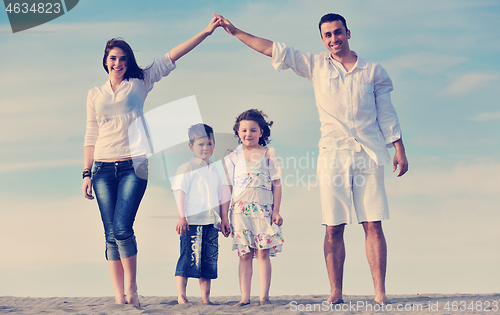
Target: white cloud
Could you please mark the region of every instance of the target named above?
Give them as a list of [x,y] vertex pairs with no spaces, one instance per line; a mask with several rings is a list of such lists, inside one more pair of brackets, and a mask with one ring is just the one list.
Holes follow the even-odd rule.
[[489,84],[493,81],[496,81],[500,79],[500,75],[496,74],[496,75],[472,72],[461,76],[455,79],[449,86],[445,88],[444,93],[451,95],[461,95],[466,94],[477,89]]
[[445,167],[425,167],[422,165],[415,169],[410,166],[410,171],[398,181],[390,180],[387,181],[388,189],[392,191],[397,195],[407,197],[420,195],[453,200],[454,198],[472,196],[496,199],[499,199],[498,194],[500,171],[500,164],[497,160],[484,158],[473,161],[464,161]]
[[[48,198],[34,202],[27,196],[22,197],[12,196],[2,203],[0,237],[10,241],[3,243],[4,258],[0,262],[0,269],[30,264],[35,261],[64,263],[99,262],[104,260],[103,252],[104,234],[96,200],[90,201],[81,196],[80,187],[74,187],[78,197],[74,196],[59,200]],[[169,231],[175,232],[176,214],[175,201],[170,191],[158,186],[150,185],[138,212],[134,227],[143,253],[142,258],[149,263],[165,260],[172,260],[178,249],[177,239],[171,242],[163,234]],[[163,251],[154,251],[154,247],[163,246]],[[154,220],[158,217],[165,217],[170,220]]]
[[39,263],[53,262],[62,263],[90,262],[98,257],[94,247],[102,244],[100,237],[102,229],[99,224],[99,215],[93,211],[96,205],[81,198],[69,198],[57,201],[50,198],[43,198],[47,200],[28,201],[32,198],[25,194],[22,198],[7,198],[2,204],[0,237],[7,241],[3,243],[3,258],[0,262],[0,269],[35,266]]
[[[484,138],[486,137],[479,138],[468,135],[464,136],[451,129],[445,132],[440,131],[438,132],[429,132],[423,133],[419,135],[413,136],[409,139],[411,143],[424,148],[447,148],[458,147],[462,148],[483,146],[487,146],[496,145],[499,141],[498,137]],[[440,157],[448,159],[453,156],[442,156]],[[475,155],[478,152],[474,152]]]
[[13,172],[30,170],[35,169],[44,169],[49,168],[70,166],[79,165],[83,163],[83,159],[76,159],[72,160],[55,160],[39,161],[39,160],[32,162],[16,163],[0,164],[0,173],[9,173]]
[[390,74],[400,74],[405,71],[410,70],[414,71],[419,74],[428,75],[433,75],[441,73],[451,68],[452,67],[465,62],[468,60],[466,57],[452,56],[430,52],[421,52],[413,54],[399,56],[393,59],[384,62],[384,65]]
[[477,115],[472,118],[471,119],[471,120],[479,122],[490,121],[500,119],[500,112],[491,112],[487,111],[487,112],[478,113]]

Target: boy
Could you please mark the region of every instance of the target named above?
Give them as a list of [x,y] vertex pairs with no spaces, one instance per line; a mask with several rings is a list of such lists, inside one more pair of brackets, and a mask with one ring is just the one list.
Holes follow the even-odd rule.
[[187,278],[198,278],[200,285],[202,305],[213,305],[209,298],[211,279],[217,279],[218,239],[218,233],[219,227],[226,238],[229,234],[229,227],[227,210],[220,213],[222,183],[216,165],[209,160],[212,155],[215,141],[212,127],[201,123],[190,127],[188,132],[190,149],[194,154],[190,161],[180,166],[173,182],[172,189],[176,198],[179,218],[176,226],[176,230],[180,236],[180,256],[177,264],[175,276],[179,304],[189,303],[186,296]]

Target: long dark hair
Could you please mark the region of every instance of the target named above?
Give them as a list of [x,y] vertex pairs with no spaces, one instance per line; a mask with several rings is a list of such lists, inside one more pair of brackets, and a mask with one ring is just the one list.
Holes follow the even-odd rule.
[[262,111],[255,109],[250,109],[240,114],[236,119],[235,125],[233,126],[233,130],[240,144],[242,143],[238,135],[239,126],[241,121],[246,120],[254,121],[258,123],[261,130],[263,130],[262,136],[259,139],[259,145],[266,146],[271,140],[269,139],[270,135],[270,128],[273,124],[273,121],[266,121],[267,115]]
[[127,65],[127,70],[124,75],[124,79],[128,80],[130,78],[136,78],[144,81],[144,70],[140,68],[137,64],[134,54],[129,44],[121,38],[113,38],[107,42],[104,52],[103,62],[103,66],[106,72],[109,73],[106,64],[107,58],[110,51],[114,48],[119,48],[123,50],[126,55],[127,59],[126,61]]

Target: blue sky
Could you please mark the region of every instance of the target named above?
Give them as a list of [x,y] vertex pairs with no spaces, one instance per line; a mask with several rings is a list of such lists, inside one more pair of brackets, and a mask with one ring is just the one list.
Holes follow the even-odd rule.
[[[103,254],[103,233],[96,203],[85,200],[80,192],[87,91],[107,80],[101,61],[105,42],[112,37],[122,37],[132,45],[140,65],[144,66],[205,28],[214,12],[221,13],[244,31],[315,53],[323,51],[317,26],[320,16],[331,11],[345,16],[352,35],[349,46],[361,56],[379,62],[389,72],[394,84],[393,101],[399,116],[410,165],[410,173],[399,179],[386,168],[386,182],[392,218],[384,224],[389,250],[387,284],[388,294],[445,293],[488,293],[500,291],[498,238],[500,154],[500,110],[497,92],[500,86],[500,4],[496,1],[276,1],[168,1],[159,2],[86,0],[60,18],[27,31],[12,34],[6,13],[0,13],[0,87],[0,157],[0,199],[0,237],[3,250],[0,262],[0,295],[29,296],[94,296],[113,295]],[[236,116],[248,108],[261,108],[273,119],[272,144],[283,158],[310,160],[317,155],[319,124],[311,83],[289,71],[278,73],[272,68],[270,59],[255,52],[220,29],[193,51],[178,61],[176,71],[156,84],[145,103],[145,111],[195,94],[202,118],[219,133],[230,133]],[[299,170],[288,164],[284,173],[297,181],[285,188],[282,208],[285,242],[283,253],[274,259],[271,295],[325,294],[329,292],[322,251],[324,229],[320,224],[319,191],[312,181],[303,184],[299,179],[315,173],[314,162]],[[139,245],[139,294],[173,296],[175,291],[173,274],[178,253],[178,239],[175,232],[175,204],[167,181],[151,180],[135,224]],[[354,224],[346,229],[347,254],[344,289],[346,294],[372,294],[372,284],[364,252],[364,239],[361,227]],[[220,278],[213,283],[212,295],[238,295],[237,254],[230,251],[230,240],[220,240]],[[193,281],[187,294],[199,295],[198,285]],[[258,287],[254,281],[252,295],[258,295]]]

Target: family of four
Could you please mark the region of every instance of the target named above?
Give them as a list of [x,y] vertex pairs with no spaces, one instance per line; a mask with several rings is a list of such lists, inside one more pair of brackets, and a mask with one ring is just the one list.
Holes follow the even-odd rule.
[[[302,52],[281,43],[254,36],[237,28],[223,16],[216,14],[204,30],[189,40],[179,45],[144,69],[138,66],[131,47],[122,39],[111,39],[106,45],[102,65],[110,78],[103,86],[89,90],[87,101],[87,125],[84,148],[83,195],[90,200],[94,189],[104,227],[106,242],[106,256],[117,303],[139,305],[136,277],[137,263],[137,245],[132,225],[146,188],[148,170],[147,151],[135,142],[149,138],[147,133],[130,139],[129,126],[142,118],[144,101],[156,82],[176,68],[175,62],[199,44],[217,28],[221,27],[253,49],[272,58],[272,65],[278,71],[289,69],[312,82],[321,124],[317,173],[320,183],[322,222],[326,227],[324,253],[331,290],[328,303],[343,303],[342,288],[345,255],[344,226],[351,223],[351,207],[355,210],[358,222],[363,226],[366,238],[366,252],[374,283],[375,295],[374,303],[388,303],[385,288],[387,249],[381,221],[389,218],[388,205],[384,184],[383,165],[391,162],[387,147],[394,147],[393,170],[400,177],[408,171],[408,165],[397,115],[391,101],[392,82],[385,70],[378,64],[359,57],[349,48],[350,31],[342,15],[330,13],[323,16],[319,23],[321,40],[328,51],[318,55]],[[261,110],[251,109],[239,114],[233,128],[240,145],[224,158],[225,176],[220,176],[216,167],[210,160],[215,144],[213,128],[201,123],[188,129],[189,147],[195,156],[179,168],[172,185],[179,214],[176,230],[181,236],[180,255],[175,274],[179,303],[189,303],[186,297],[187,278],[199,278],[202,304],[213,304],[209,299],[211,280],[217,278],[218,231],[233,238],[233,250],[238,250],[241,299],[237,306],[249,305],[253,258],[257,258],[261,305],[268,304],[271,273],[270,257],[281,251],[283,240],[280,228],[283,222],[280,212],[282,171],[276,150],[268,145],[272,123]]]

